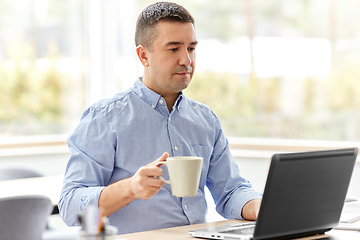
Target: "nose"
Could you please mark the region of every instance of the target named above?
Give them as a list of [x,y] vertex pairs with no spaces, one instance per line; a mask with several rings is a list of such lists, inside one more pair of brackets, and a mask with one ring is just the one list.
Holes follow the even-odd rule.
[[187,50],[186,50],[184,51],[183,51],[180,57],[179,61],[179,65],[188,66],[192,64],[193,60],[192,58],[192,54]]

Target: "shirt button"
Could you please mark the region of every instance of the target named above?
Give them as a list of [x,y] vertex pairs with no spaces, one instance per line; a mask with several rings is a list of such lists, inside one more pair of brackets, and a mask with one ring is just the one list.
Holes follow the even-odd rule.
[[187,210],[187,205],[184,205],[185,210]]
[[161,104],[163,104],[164,101],[162,99],[158,102]]
[[177,152],[178,148],[176,145],[174,148]]
[[153,108],[155,108],[155,106],[153,105],[150,106]]

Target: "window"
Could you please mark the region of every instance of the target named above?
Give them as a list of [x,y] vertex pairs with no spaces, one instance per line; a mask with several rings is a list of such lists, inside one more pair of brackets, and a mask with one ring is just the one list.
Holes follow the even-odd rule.
[[[357,12],[360,7],[360,2],[356,0],[302,0],[280,1],[245,0],[241,1],[225,0],[179,0],[178,3],[186,7],[194,16],[199,44],[197,48],[197,66],[191,86],[183,92],[190,97],[209,105],[220,118],[226,135],[233,137],[349,141],[360,141],[360,97],[357,93],[360,86],[360,16]],[[11,1],[0,0],[0,136],[33,135],[68,133],[76,126],[83,111],[93,102],[128,88],[143,71],[135,55],[134,32],[136,17],[143,8],[153,1],[142,0],[132,1],[115,0],[111,1],[32,0],[22,1],[17,0]]]
[[227,136],[244,137],[346,141],[360,141],[359,115],[360,99],[357,93],[360,86],[360,29],[357,24],[360,18],[355,9],[359,9],[360,2],[352,0],[340,1],[332,0],[300,1],[302,0],[280,1],[243,0],[245,1],[202,1],[193,4],[199,39],[197,65],[197,72],[187,94],[196,99],[208,104],[221,119]]
[[68,132],[75,119],[79,120],[79,114],[84,108],[85,63],[84,58],[84,36],[83,5],[81,1],[64,0],[60,1],[52,0],[16,0],[10,1],[0,0],[0,129],[0,136],[38,135],[57,134]]

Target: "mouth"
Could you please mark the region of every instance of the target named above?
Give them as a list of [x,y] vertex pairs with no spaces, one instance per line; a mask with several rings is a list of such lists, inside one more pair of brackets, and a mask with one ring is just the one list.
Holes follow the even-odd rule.
[[190,72],[179,72],[174,74],[177,74],[175,75],[185,76],[190,74]]
[[193,68],[189,65],[190,66],[180,66],[174,69],[172,73],[174,75],[176,75],[184,77],[190,76],[193,71]]

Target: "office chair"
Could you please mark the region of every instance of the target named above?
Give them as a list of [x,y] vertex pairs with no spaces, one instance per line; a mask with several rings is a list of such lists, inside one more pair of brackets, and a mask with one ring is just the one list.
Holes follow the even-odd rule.
[[13,166],[15,167],[1,167],[0,170],[0,180],[8,180],[25,178],[38,177],[42,177],[43,175],[31,169],[28,169],[28,168]]
[[37,196],[20,196],[14,197],[0,198],[0,240],[25,240],[23,239],[32,240],[41,240],[43,231],[44,231],[46,226],[47,218],[50,214],[52,210],[53,206],[49,198],[42,196]]
[[[22,167],[16,166],[8,166],[4,167],[0,167],[0,181],[3,180],[10,180],[26,178],[38,177],[42,177],[44,176],[40,173],[36,171],[29,168]],[[58,207],[56,206],[54,206],[54,208],[52,212],[52,214],[58,214],[59,212]]]
[[[53,226],[46,220],[46,228],[42,235],[44,240],[76,240],[79,228],[74,227],[62,228],[58,228]],[[0,180],[9,180],[25,178],[38,177],[42,177],[43,175],[31,169],[17,166],[8,166],[4,167],[0,167]],[[59,210],[57,206],[53,206],[51,214],[58,214]],[[0,240],[2,240],[1,235],[1,230],[0,233]]]

